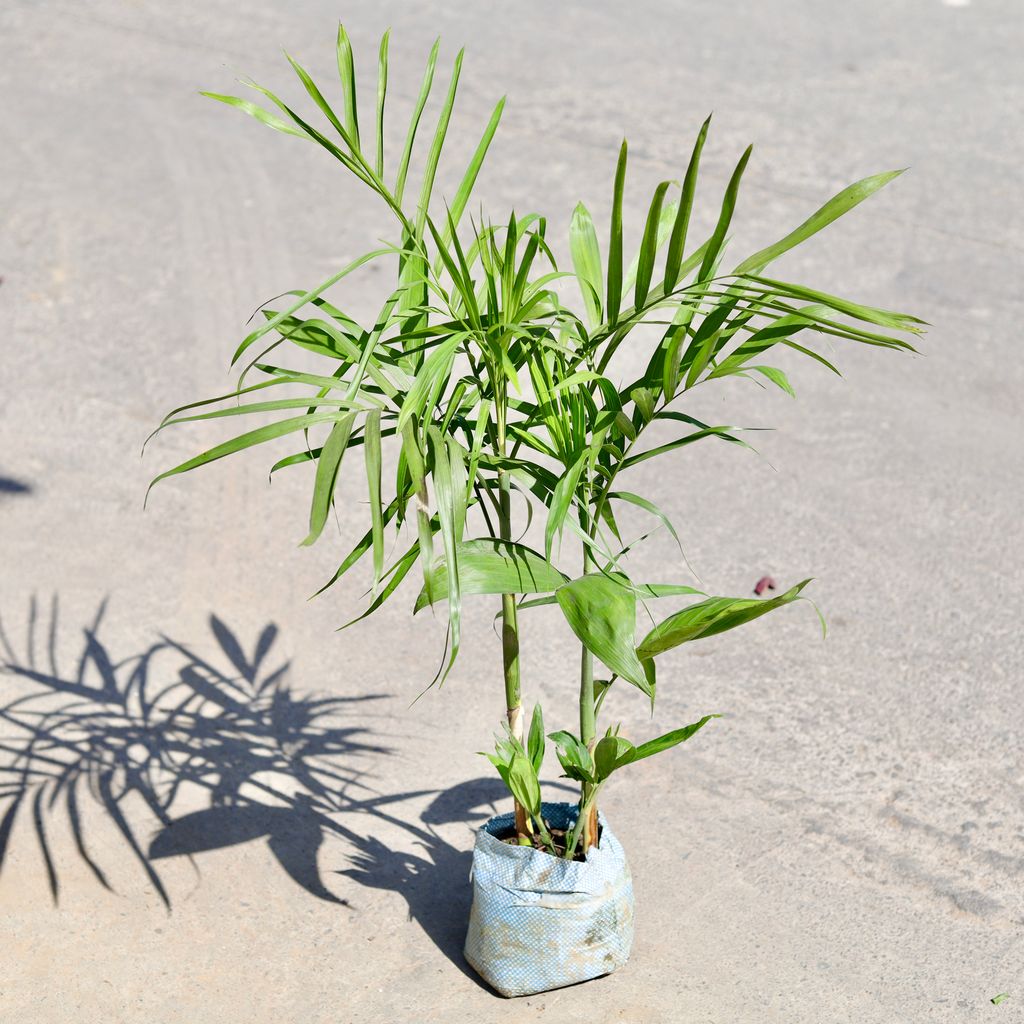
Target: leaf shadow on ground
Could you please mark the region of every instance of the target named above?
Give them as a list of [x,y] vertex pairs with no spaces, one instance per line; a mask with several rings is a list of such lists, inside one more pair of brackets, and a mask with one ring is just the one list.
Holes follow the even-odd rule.
[[454,823],[479,824],[496,813],[498,802],[509,798],[504,785],[498,778],[476,778],[439,792],[422,815],[420,826],[405,826],[415,835],[418,852],[396,850],[368,836],[349,857],[351,867],[337,872],[368,887],[396,892],[406,901],[410,920],[416,921],[435,945],[468,977],[487,988],[465,962],[462,952],[471,901],[469,880],[472,852],[458,848],[441,837],[436,826]]
[[0,475],[0,499],[10,496],[30,494],[33,489],[31,485],[18,479]]
[[[59,903],[67,841],[98,884],[112,892],[114,886],[96,851],[108,848],[112,829],[169,911],[173,896],[161,870],[168,858],[187,857],[198,875],[197,854],[263,840],[282,869],[305,892],[351,913],[354,908],[327,885],[318,863],[324,842],[340,839],[349,867],[334,872],[369,888],[395,891],[407,902],[409,916],[459,969],[476,980],[461,956],[471,891],[468,882],[471,853],[446,841],[439,832],[441,825],[481,823],[507,795],[498,778],[472,779],[449,789],[389,794],[378,790],[366,766],[392,752],[367,729],[384,699],[381,694],[319,696],[297,692],[288,684],[289,663],[273,657],[279,630],[265,625],[249,649],[218,616],[208,617],[209,636],[190,644],[163,635],[135,655],[121,659],[102,638],[105,601],[84,630],[72,664],[64,666],[58,600],[44,610],[31,600],[24,632],[17,642],[0,621],[0,672],[8,678],[0,704],[0,873],[15,837],[36,843],[54,904]],[[408,820],[392,806],[424,796],[433,798],[417,822]],[[394,849],[373,833],[375,826],[407,835],[416,853]],[[105,830],[102,842],[90,835],[99,821]],[[58,823],[65,839],[54,839]]]
[[[70,667],[59,665],[59,609],[56,599],[45,614],[31,601],[20,655],[13,639],[0,623],[0,654],[3,672],[20,680],[15,693],[0,706],[0,869],[19,817],[30,819],[55,903],[60,897],[59,864],[48,833],[62,816],[77,853],[99,884],[113,888],[86,835],[84,808],[88,801],[100,807],[166,907],[172,903],[157,862],[263,838],[286,873],[310,894],[332,902],[342,902],[324,887],[317,865],[317,851],[327,834],[348,835],[329,815],[345,808],[356,794],[371,809],[373,793],[360,761],[389,751],[370,740],[367,728],[344,721],[354,707],[380,701],[379,695],[321,696],[297,694],[287,682],[288,662],[272,663],[277,627],[266,625],[248,654],[236,635],[214,614],[208,619],[212,639],[193,646],[163,635],[136,655],[121,659],[100,637],[105,608],[101,605]],[[136,824],[140,801],[161,828],[149,841]],[[181,816],[176,810],[183,804],[202,807]]]

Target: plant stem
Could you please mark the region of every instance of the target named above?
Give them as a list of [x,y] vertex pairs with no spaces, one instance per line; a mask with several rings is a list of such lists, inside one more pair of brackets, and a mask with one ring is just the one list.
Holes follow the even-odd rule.
[[[519,639],[515,595],[504,594],[502,598],[502,642],[504,679],[507,721],[510,733],[515,740],[522,744],[524,733],[522,715],[519,657]],[[515,800],[515,823],[517,835],[522,836],[528,835],[528,818],[525,807]]]
[[[579,708],[581,741],[592,753],[596,742],[596,713],[594,683],[593,653],[583,644],[581,657]],[[584,855],[597,841],[597,817],[596,798],[597,786],[584,782],[581,786],[580,812],[574,835],[582,828]],[[583,556],[583,570],[585,574],[594,566],[589,546],[584,545]],[[589,532],[588,524],[585,520],[582,524],[584,532]]]
[[592,813],[596,816],[596,799],[600,788],[600,784],[591,787],[588,799],[582,803],[576,822],[567,842],[564,859],[572,861],[582,834],[585,830]]
[[534,820],[538,833],[542,842],[547,848],[548,852],[553,856],[558,856],[556,847],[553,838],[544,823],[542,818],[538,815]]
[[[516,598],[514,594],[502,594],[502,638],[503,670],[508,727],[513,738],[522,743],[523,739],[519,654],[519,637],[517,617]],[[510,481],[507,471],[499,470],[499,533],[502,540],[511,540],[511,504]],[[497,446],[499,455],[504,457],[506,444],[504,395],[498,396],[496,388]],[[517,837],[528,837],[530,833],[528,816],[525,808],[518,801],[514,801],[515,825]]]
[[[580,703],[580,725],[581,741],[592,753],[595,745],[596,727],[593,668],[593,657],[590,651],[584,648],[581,658]],[[584,855],[597,842],[597,810],[594,801],[596,787],[588,782],[581,785],[581,803],[580,818],[582,825]]]

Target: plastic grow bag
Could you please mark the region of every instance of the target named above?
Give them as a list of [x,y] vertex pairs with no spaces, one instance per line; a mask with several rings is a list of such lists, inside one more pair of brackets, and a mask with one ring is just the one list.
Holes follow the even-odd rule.
[[[589,850],[586,862],[562,860],[532,848],[507,844],[499,839],[513,829],[513,813],[491,818],[477,833],[472,868],[473,899],[465,948],[466,961],[498,992],[506,996],[527,995],[584,981],[612,972],[627,962],[633,941],[634,906],[632,881],[623,848],[600,815],[600,847]],[[577,818],[577,806],[563,803],[544,803],[541,811],[550,828],[570,829]]]

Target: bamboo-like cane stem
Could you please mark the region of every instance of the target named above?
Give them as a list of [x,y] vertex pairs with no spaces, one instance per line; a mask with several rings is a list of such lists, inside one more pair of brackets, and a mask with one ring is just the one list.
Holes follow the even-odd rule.
[[[519,654],[519,637],[515,594],[502,594],[502,640],[503,670],[506,704],[506,714],[510,732],[514,739],[522,742],[523,734]],[[510,481],[507,471],[501,470],[498,475],[499,485],[499,531],[502,540],[511,540],[511,504]],[[521,839],[528,839],[530,834],[527,811],[518,801],[514,801],[516,834]],[[506,444],[504,403],[499,401],[496,406],[498,452],[504,457]]]
[[[580,722],[580,739],[592,754],[596,741],[596,710],[594,684],[593,653],[583,644],[581,657],[579,708]],[[584,816],[582,838],[584,857],[591,847],[597,844],[598,833],[596,795],[592,784],[582,783],[581,790],[580,815]],[[584,545],[583,556],[583,569],[585,575],[593,566],[589,547]],[[583,521],[584,532],[588,530],[588,524]]]

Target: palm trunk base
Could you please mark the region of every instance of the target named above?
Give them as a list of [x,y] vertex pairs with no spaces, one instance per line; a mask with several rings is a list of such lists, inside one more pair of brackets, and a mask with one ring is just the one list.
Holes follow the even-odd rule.
[[[513,738],[522,743],[523,739],[522,704],[507,708],[507,719],[509,731]],[[519,802],[515,800],[514,804],[515,820],[515,828],[518,839],[529,839],[532,843],[532,835],[526,810]]]
[[530,838],[527,813],[525,809],[517,800],[514,805],[515,817],[515,828],[518,839]]
[[596,806],[592,806],[588,814],[585,822],[581,839],[582,852],[585,857],[589,849],[598,845],[598,818]]

